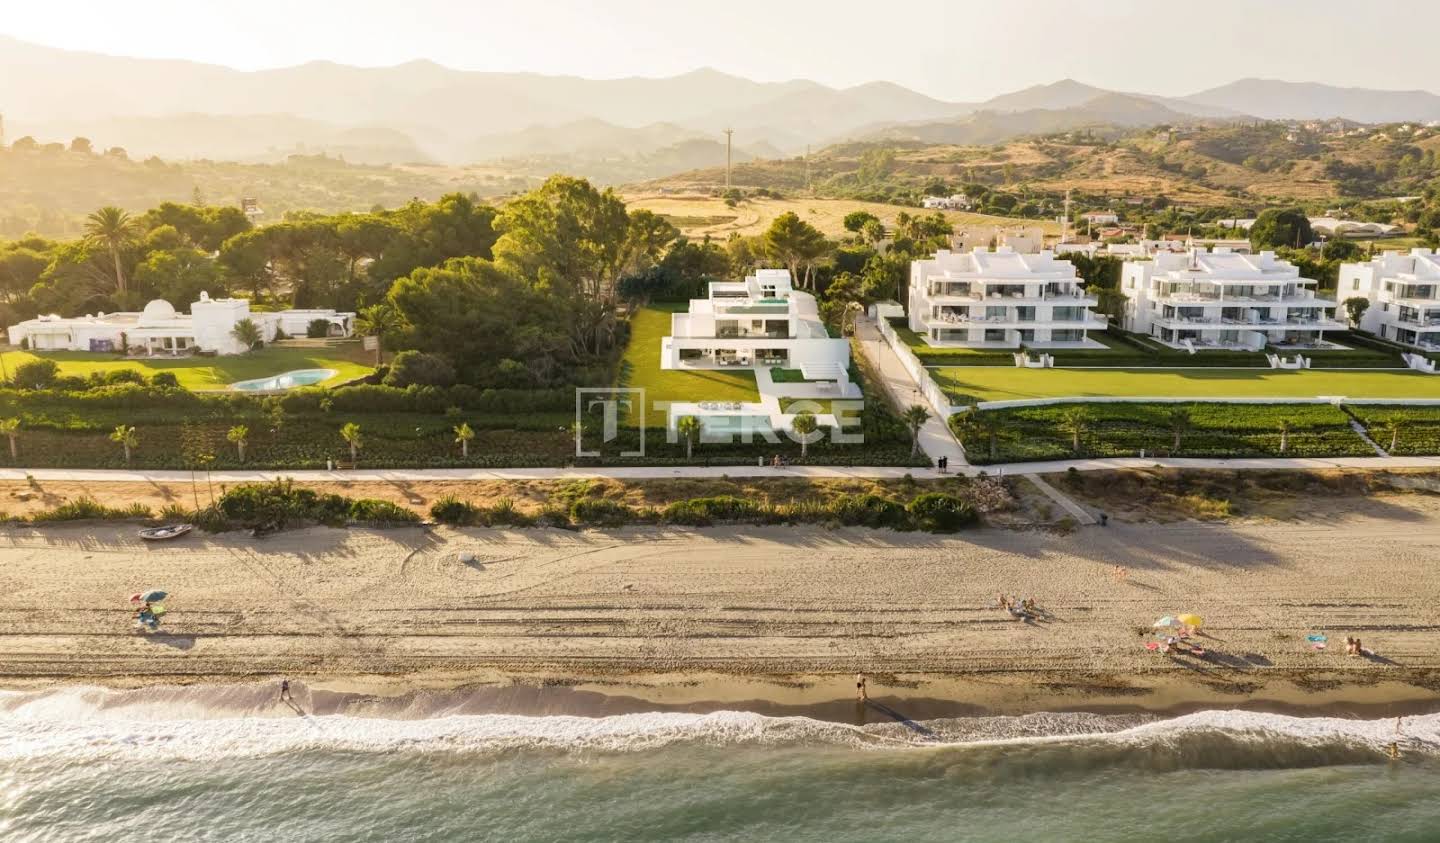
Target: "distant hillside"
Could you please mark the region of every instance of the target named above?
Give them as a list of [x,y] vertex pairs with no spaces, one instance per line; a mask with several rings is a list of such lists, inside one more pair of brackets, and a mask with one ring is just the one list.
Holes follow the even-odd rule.
[[1152,100],[1123,94],[1101,93],[1078,105],[1055,109],[1032,109],[1007,112],[984,110],[951,121],[902,124],[880,129],[861,139],[872,140],[896,140],[936,144],[983,145],[1000,143],[1020,137],[1090,129],[1105,134],[1111,130],[1167,124],[1196,123],[1197,118],[1171,109]]
[[[1105,113],[1114,121],[1097,128],[1086,127],[1014,138],[998,143],[954,143],[952,138],[979,137],[1017,130],[1016,120],[1036,125],[1052,124],[1069,110],[1039,110],[1009,114],[981,113],[958,121],[891,128],[889,136],[831,146],[812,155],[810,160],[757,161],[735,167],[736,187],[802,195],[811,190],[817,196],[914,204],[926,194],[964,190],[968,184],[1021,196],[1058,198],[1071,189],[1085,202],[1250,207],[1292,202],[1320,203],[1422,194],[1440,177],[1440,129],[1407,129],[1399,125],[1321,132],[1282,123],[1209,122],[1163,128],[1120,126],[1120,120],[1148,121],[1164,115],[1161,105],[1109,94],[1097,101],[1095,114]],[[724,169],[712,167],[626,187],[636,193],[715,191],[723,184]]]
[[203,161],[168,163],[158,158],[140,160],[57,150],[0,149],[0,237],[15,238],[32,231],[47,235],[73,235],[82,231],[84,214],[111,203],[138,213],[166,201],[190,203],[197,192],[208,202],[238,205],[242,197],[254,197],[266,213],[262,221],[275,221],[291,210],[340,211],[399,206],[414,198],[431,200],[451,191],[492,196],[532,186],[533,182],[496,171],[473,168],[458,170],[429,167],[364,166],[319,156],[293,156],[279,164],[244,164]]
[[199,159],[278,162],[295,153],[327,155],[362,164],[428,162],[434,160],[410,136],[397,130],[378,127],[346,127],[283,114],[221,115],[192,113],[163,116],[120,116],[38,123],[15,120],[7,120],[7,132],[11,140],[30,135],[42,143],[51,141],[67,143],[74,137],[84,137],[106,147],[121,147],[134,157],[158,156],[169,159]]
[[1316,119],[1343,118],[1363,123],[1377,123],[1440,120],[1440,96],[1426,91],[1389,91],[1249,78],[1187,96],[1182,100],[1194,104],[1222,107],[1268,119]]

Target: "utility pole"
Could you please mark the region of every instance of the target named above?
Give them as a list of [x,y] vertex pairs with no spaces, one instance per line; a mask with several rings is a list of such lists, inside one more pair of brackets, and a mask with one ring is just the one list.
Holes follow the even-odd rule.
[[726,178],[725,185],[727,192],[732,188],[732,138],[734,129],[726,128],[724,132],[727,138],[726,149]]

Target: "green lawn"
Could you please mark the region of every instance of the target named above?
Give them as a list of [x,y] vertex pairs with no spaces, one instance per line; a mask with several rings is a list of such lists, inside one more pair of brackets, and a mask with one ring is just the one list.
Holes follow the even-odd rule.
[[359,341],[322,348],[267,348],[244,355],[211,357],[149,358],[122,358],[114,354],[82,352],[36,352],[13,350],[0,354],[6,372],[13,374],[19,364],[40,358],[52,360],[59,364],[61,376],[86,376],[94,372],[105,372],[127,368],[138,370],[148,377],[162,371],[174,372],[181,386],[191,390],[219,389],[237,381],[266,377],[293,370],[323,368],[336,370],[337,374],[321,385],[334,385],[365,376],[373,371],[373,354],[364,351]]
[[1411,371],[1358,371],[1330,369],[1301,371],[1229,369],[1028,369],[985,367],[954,367],[929,370],[933,378],[957,405],[975,401],[995,401],[1061,397],[1159,397],[1240,398],[1244,397],[1311,398],[1322,396],[1345,396],[1351,398],[1440,398],[1440,377]]
[[[661,370],[661,340],[669,335],[672,313],[685,308],[684,304],[668,305],[660,304],[643,307],[632,316],[630,340],[621,362],[618,386],[645,388],[648,411],[647,426],[656,426],[665,424],[665,411],[653,408],[656,401],[725,401],[756,402],[760,398],[753,373],[747,370],[681,371]],[[638,424],[637,408],[632,408],[629,424]]]

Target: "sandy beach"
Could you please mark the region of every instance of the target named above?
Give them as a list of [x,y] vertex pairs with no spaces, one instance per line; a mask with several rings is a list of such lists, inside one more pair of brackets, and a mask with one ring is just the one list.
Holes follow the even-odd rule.
[[[853,673],[867,673],[873,695],[907,699],[935,714],[980,711],[1174,709],[1204,706],[1425,708],[1440,689],[1440,507],[1416,495],[1317,520],[1117,524],[1073,532],[985,529],[950,537],[816,528],[628,529],[612,533],[545,530],[301,530],[258,539],[243,534],[193,535],[171,545],[145,545],[126,526],[11,527],[0,535],[0,684],[29,690],[64,682],[113,686],[256,683],[288,674],[313,692],[393,696],[421,689],[466,689],[504,710],[745,707],[814,712],[853,698]],[[1181,611],[1205,615],[1209,658],[1166,657],[1142,647],[1154,619]],[[169,612],[158,635],[136,633],[127,595],[147,587],[169,590]],[[1019,623],[994,606],[1001,593],[1035,598],[1047,616]],[[1342,647],[1346,635],[1360,635],[1373,656],[1346,658]],[[1309,633],[1329,635],[1329,649],[1317,653],[1305,641]]]

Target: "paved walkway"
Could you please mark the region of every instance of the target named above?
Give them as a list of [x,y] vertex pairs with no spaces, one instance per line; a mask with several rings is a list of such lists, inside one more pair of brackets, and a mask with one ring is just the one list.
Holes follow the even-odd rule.
[[1081,525],[1092,525],[1097,523],[1097,519],[1087,510],[1070,498],[1062,493],[1038,475],[1026,475],[1026,479],[1039,490],[1063,509]]
[[[287,477],[303,481],[400,482],[484,480],[548,480],[585,478],[634,479],[671,478],[776,477],[898,479],[908,474],[921,479],[942,476],[932,469],[881,466],[872,467],[793,466],[779,469],[749,465],[745,466],[705,466],[581,468],[447,469],[382,469],[277,471],[233,470],[211,472],[210,479],[216,482],[255,482]],[[1160,459],[1119,458],[1001,464],[984,466],[954,466],[951,474],[1029,475],[1062,473],[1072,467],[1082,471],[1155,468],[1216,469],[1228,470],[1425,469],[1440,471],[1440,457],[1389,457],[1205,459],[1166,458]],[[0,481],[24,481],[29,475],[40,481],[115,482],[189,482],[192,473],[181,470],[23,469],[0,469]]]
[[920,430],[920,448],[933,460],[947,456],[951,467],[958,470],[967,464],[964,451],[947,427],[945,419],[936,414],[870,318],[860,317],[855,322],[856,335],[863,355],[880,372],[883,387],[901,409],[917,404],[931,410],[932,417]]

